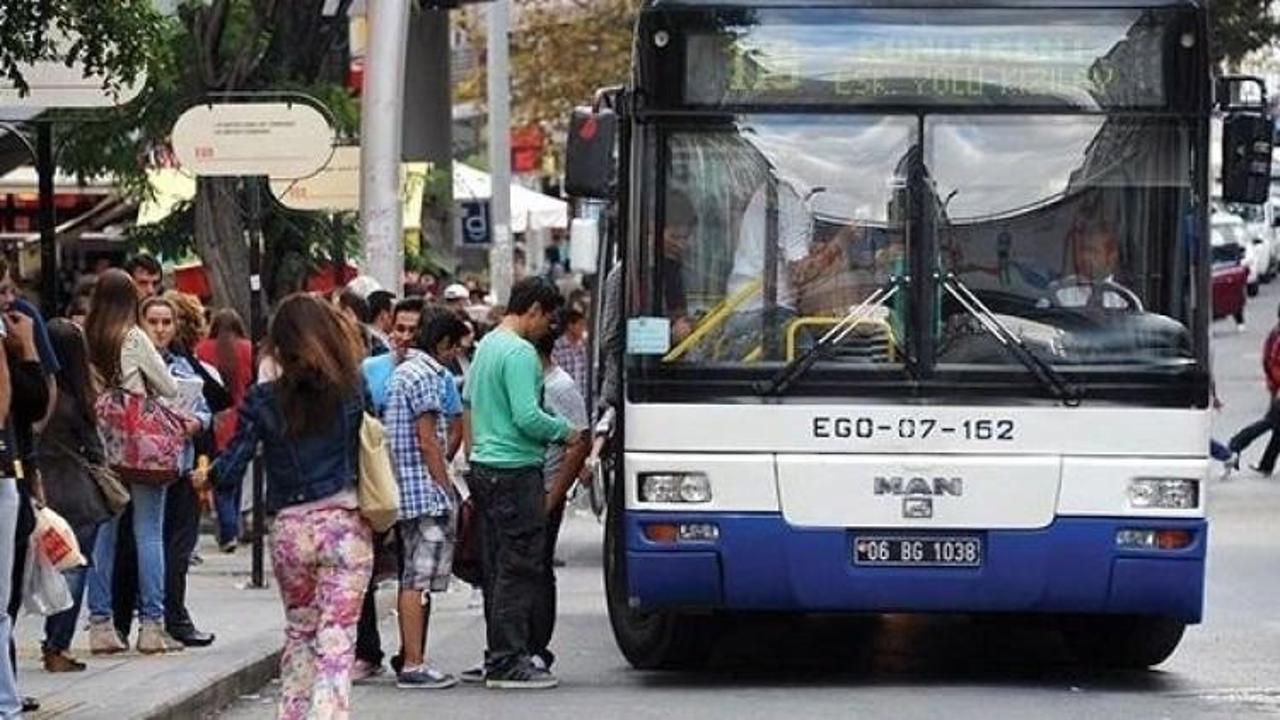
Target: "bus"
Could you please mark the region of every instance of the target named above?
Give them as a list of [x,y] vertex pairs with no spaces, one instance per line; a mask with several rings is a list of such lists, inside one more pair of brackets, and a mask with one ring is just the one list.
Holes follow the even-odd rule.
[[1261,203],[1270,182],[1271,120],[1240,79],[1214,78],[1204,4],[1195,0],[976,0],[959,6],[940,0],[649,0],[638,13],[631,79],[575,112],[569,128],[566,191],[604,206],[598,257],[595,403],[610,420],[601,484],[606,488],[605,580],[611,625],[622,654],[637,668],[680,668],[703,661],[726,617],[763,613],[930,613],[1035,616],[1055,625],[1083,665],[1138,668],[1163,662],[1203,613],[1210,388],[1209,126],[1215,116],[1224,123],[1222,182],[1226,199]]

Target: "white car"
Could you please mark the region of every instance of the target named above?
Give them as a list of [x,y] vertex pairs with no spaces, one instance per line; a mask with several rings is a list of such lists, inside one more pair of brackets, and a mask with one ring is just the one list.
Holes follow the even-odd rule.
[[1280,265],[1280,245],[1271,219],[1270,204],[1254,205],[1234,203],[1228,206],[1229,212],[1238,216],[1244,221],[1246,235],[1250,245],[1262,245],[1267,258],[1263,266],[1265,270],[1259,279],[1266,284],[1275,276],[1277,265]]
[[1235,243],[1245,248],[1242,263],[1248,270],[1247,292],[1250,297],[1257,295],[1262,278],[1270,272],[1270,247],[1261,239],[1250,238],[1245,221],[1238,216],[1227,212],[1213,212],[1210,219],[1211,231],[1217,244]]

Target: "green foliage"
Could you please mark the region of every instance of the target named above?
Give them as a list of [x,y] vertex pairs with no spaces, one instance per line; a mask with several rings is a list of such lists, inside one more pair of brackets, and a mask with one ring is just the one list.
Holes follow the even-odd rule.
[[103,74],[108,89],[118,89],[129,84],[148,66],[155,48],[159,47],[163,20],[156,11],[152,0],[17,0],[5,3],[0,12],[0,73],[22,90],[28,89],[22,74],[23,66],[42,61],[64,62],[69,66],[79,62],[89,74]]
[[1212,47],[1215,59],[1233,66],[1250,53],[1272,45],[1280,34],[1280,20],[1270,10],[1270,0],[1215,0],[1209,4],[1213,42]]

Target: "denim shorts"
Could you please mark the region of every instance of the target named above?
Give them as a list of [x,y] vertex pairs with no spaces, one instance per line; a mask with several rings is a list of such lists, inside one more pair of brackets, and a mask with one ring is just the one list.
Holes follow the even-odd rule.
[[444,516],[423,516],[399,522],[397,526],[401,550],[400,586],[402,590],[416,590],[440,592],[448,589],[452,571],[453,554],[456,541],[454,518],[452,514]]

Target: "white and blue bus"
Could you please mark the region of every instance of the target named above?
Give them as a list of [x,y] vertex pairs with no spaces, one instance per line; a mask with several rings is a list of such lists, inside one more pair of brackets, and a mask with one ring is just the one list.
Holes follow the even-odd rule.
[[1269,186],[1270,123],[1261,109],[1214,99],[1237,86],[1213,81],[1205,7],[1189,0],[976,0],[959,6],[939,0],[656,0],[642,8],[635,33],[633,80],[576,114],[570,132],[567,189],[608,203],[599,264],[600,305],[614,307],[599,358],[621,381],[600,400],[618,414],[607,476],[606,586],[612,625],[622,652],[635,667],[676,667],[703,657],[722,618],[735,613],[962,613],[1038,615],[1060,625],[1083,663],[1139,668],[1162,662],[1202,614],[1208,525],[1205,510],[1210,389],[1209,123],[1216,107],[1228,109],[1225,195],[1257,203]]

